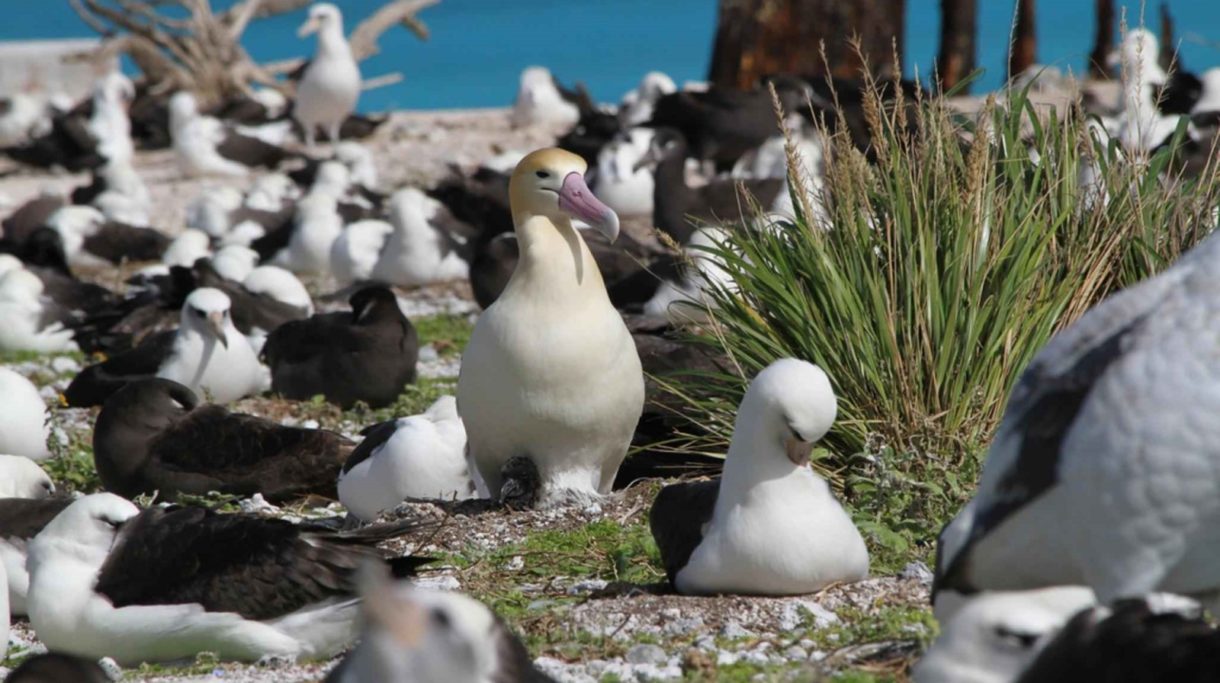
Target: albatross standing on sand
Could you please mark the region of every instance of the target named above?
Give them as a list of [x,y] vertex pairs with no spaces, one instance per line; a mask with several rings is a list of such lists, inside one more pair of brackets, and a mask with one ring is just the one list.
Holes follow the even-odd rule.
[[650,525],[672,585],[683,594],[737,593],[782,595],[810,593],[836,582],[861,580],[868,575],[869,556],[862,537],[827,485],[808,465],[812,446],[833,426],[838,404],[826,374],[813,364],[794,359],[782,359],[765,368],[751,383],[743,398],[721,480],[673,484],[660,491],[650,513]]
[[502,466],[517,458],[525,458],[536,468],[541,480],[541,502],[554,504],[573,494],[578,498],[608,493],[629,445],[643,408],[644,385],[640,360],[629,331],[611,303],[597,264],[571,219],[580,218],[613,240],[620,229],[617,215],[593,196],[583,179],[587,163],[570,152],[552,148],[533,152],[519,163],[510,181],[510,197],[516,233],[520,243],[520,259],[503,294],[479,318],[463,356],[457,391],[458,408],[468,433],[468,457],[494,497],[502,497]]
[[298,35],[302,38],[316,32],[318,36],[316,53],[306,68],[297,87],[294,116],[304,130],[305,144],[313,148],[317,129],[324,129],[332,143],[338,143],[341,125],[354,110],[361,90],[361,73],[344,34],[342,16],[338,7],[329,3],[318,3],[311,8],[307,22],[299,28]]

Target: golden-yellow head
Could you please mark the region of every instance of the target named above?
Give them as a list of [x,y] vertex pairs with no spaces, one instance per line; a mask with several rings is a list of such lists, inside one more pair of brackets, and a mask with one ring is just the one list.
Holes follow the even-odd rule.
[[581,220],[603,233],[612,241],[618,236],[619,220],[615,212],[595,197],[588,187],[584,178],[587,165],[582,158],[570,152],[556,148],[545,148],[531,153],[519,162],[510,180],[510,200],[514,215],[541,215],[555,220],[564,215]]

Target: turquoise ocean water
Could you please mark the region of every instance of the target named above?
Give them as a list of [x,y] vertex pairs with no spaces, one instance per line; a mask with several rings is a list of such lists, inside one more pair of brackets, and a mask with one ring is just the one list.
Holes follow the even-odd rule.
[[[520,69],[533,64],[547,65],[564,81],[583,80],[599,100],[615,101],[651,68],[666,71],[679,82],[705,78],[715,23],[716,0],[445,0],[420,15],[432,31],[432,39],[423,43],[405,30],[393,29],[382,37],[382,53],[363,64],[366,78],[399,70],[407,80],[397,85],[364,93],[360,107],[367,112],[395,108],[439,109],[506,105],[512,101]],[[1038,4],[1039,61],[1080,72],[1092,43],[1094,0],[1044,0]],[[5,20],[0,25],[0,40],[92,36],[64,0],[0,0]],[[1220,0],[1170,0],[1185,65],[1193,71],[1220,64]],[[988,69],[978,87],[991,89],[1001,85],[1013,0],[980,0],[980,65]],[[939,0],[907,0],[906,71],[926,74],[934,60],[939,30]],[[298,41],[294,32],[305,16],[303,12],[254,23],[244,38],[248,50],[258,59],[277,59],[303,55],[312,51],[312,42]],[[378,0],[338,0],[351,26],[379,5]],[[1138,22],[1140,1],[1120,0],[1133,24]],[[1156,25],[1155,3],[1148,3],[1149,24]],[[214,0],[219,7],[230,3]]]

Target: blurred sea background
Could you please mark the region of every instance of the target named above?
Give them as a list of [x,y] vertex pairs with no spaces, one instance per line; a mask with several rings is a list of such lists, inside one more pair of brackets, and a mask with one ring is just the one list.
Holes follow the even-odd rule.
[[[449,109],[506,106],[513,102],[521,69],[535,64],[549,67],[563,83],[582,81],[599,101],[615,102],[649,70],[662,70],[679,82],[705,79],[711,50],[717,9],[717,0],[446,0],[418,15],[433,32],[430,41],[421,41],[404,29],[392,29],[381,38],[382,52],[361,65],[366,79],[398,70],[406,77],[402,83],[366,92],[359,103],[363,112],[396,109]],[[1054,0],[1037,3],[1038,62],[1082,74],[1092,42],[1095,5],[1094,0]],[[6,20],[0,24],[0,41],[96,36],[75,14],[66,0],[0,0]],[[1220,0],[1169,0],[1183,64],[1193,70],[1220,63]],[[1002,86],[1013,4],[1012,0],[980,0],[978,64],[986,70],[973,89],[977,93]],[[312,54],[314,39],[298,40],[296,29],[306,16],[301,12],[254,22],[243,38],[245,46],[256,60],[268,61]],[[908,0],[904,67],[908,75],[927,76],[934,62],[939,38],[940,0]],[[339,0],[348,32],[379,5],[381,0]],[[1117,9],[1130,26],[1140,24],[1141,1],[1121,0]],[[1159,31],[1158,4],[1149,2],[1143,10],[1147,26]],[[232,1],[213,0],[213,7],[227,7]]]

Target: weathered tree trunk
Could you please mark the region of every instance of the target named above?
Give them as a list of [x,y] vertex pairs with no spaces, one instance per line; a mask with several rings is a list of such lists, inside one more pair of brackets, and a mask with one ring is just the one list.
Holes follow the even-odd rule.
[[1111,77],[1112,71],[1108,65],[1108,59],[1114,48],[1114,38],[1116,14],[1113,0],[1096,0],[1096,17],[1094,45],[1089,58],[1088,71],[1089,75],[1098,78]]
[[947,90],[958,84],[976,68],[977,7],[977,0],[941,0],[941,40],[937,64],[937,69],[942,90]]
[[[901,55],[903,49],[905,0],[720,0],[718,24],[708,80],[719,87],[752,88],[762,76],[784,72],[812,76],[830,73],[835,77],[860,78],[864,64],[861,54],[874,75],[888,77],[897,69],[895,54]],[[859,51],[853,44],[853,36],[859,36]],[[826,59],[824,64],[821,45],[824,41]]]
[[1018,0],[1016,22],[1008,63],[1008,75],[1009,79],[1020,74],[1036,63],[1036,59],[1035,0]]

